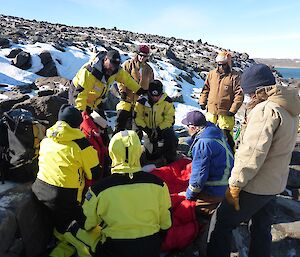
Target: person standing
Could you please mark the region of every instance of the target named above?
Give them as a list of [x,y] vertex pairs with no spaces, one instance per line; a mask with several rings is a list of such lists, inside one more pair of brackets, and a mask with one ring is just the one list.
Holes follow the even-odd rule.
[[[125,62],[123,66],[124,70],[128,72],[134,79],[134,80],[138,82],[141,87],[145,92],[148,90],[150,81],[154,80],[154,75],[153,71],[151,67],[147,62],[150,52],[150,48],[146,45],[138,45],[138,50],[136,56],[132,59]],[[117,111],[117,116],[115,129],[115,133],[126,129],[131,129],[133,125],[134,130],[134,123],[132,125],[133,112],[135,104],[139,96],[135,93],[124,84],[119,82],[118,86],[121,98],[121,100],[116,107]],[[131,126],[127,127],[128,122]]]
[[205,81],[205,83],[199,98],[199,103],[202,110],[207,109],[206,119],[219,126],[223,131],[232,150],[234,151],[235,144],[232,135],[231,135],[235,122],[234,116],[243,103],[244,96],[240,84],[240,77],[238,73],[231,68],[231,54],[225,51],[222,51],[216,56],[217,68],[209,72]]
[[247,123],[236,155],[233,169],[229,181],[229,187],[226,192],[226,198],[217,209],[210,226],[211,233],[208,242],[207,256],[212,257],[229,257],[231,250],[232,230],[237,227],[240,223],[251,219],[249,257],[271,257],[271,226],[274,213],[273,209],[276,195],[280,193],[285,189],[289,172],[289,164],[296,140],[299,122],[300,104],[300,98],[296,89],[277,85],[274,77],[269,67],[263,64],[254,64],[243,72],[241,79],[241,86],[245,94],[249,94],[251,98],[249,105],[250,110],[247,116]]

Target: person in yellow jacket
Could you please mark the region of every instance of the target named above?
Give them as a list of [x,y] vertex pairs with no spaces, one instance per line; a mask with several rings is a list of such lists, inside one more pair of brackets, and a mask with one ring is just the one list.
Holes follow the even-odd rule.
[[[74,253],[75,249],[68,244],[69,240],[65,238],[64,234],[72,221],[82,217],[82,195],[85,184],[85,179],[97,179],[98,174],[100,174],[100,168],[97,152],[89,143],[79,128],[82,119],[81,112],[74,107],[69,105],[62,105],[58,114],[58,121],[50,128],[46,132],[47,137],[42,140],[40,145],[39,160],[39,170],[35,181],[32,186],[32,190],[37,199],[50,210],[51,217],[52,217],[55,229],[54,234],[60,241],[50,256],[57,257],[67,255],[59,255],[65,251],[69,251]],[[79,255],[82,257],[87,255]]]
[[[178,139],[175,134],[173,127],[175,120],[175,109],[171,98],[167,94],[163,92],[163,85],[161,81],[157,80],[150,81],[148,92],[148,98],[142,96],[137,102],[135,108],[135,122],[139,129],[145,132],[153,145],[154,149],[157,148],[159,141],[163,140],[163,154],[168,164],[176,160],[176,152],[178,144]],[[155,158],[156,156],[152,157]]]
[[[132,59],[125,62],[123,66],[124,70],[128,72],[139,84],[146,92],[148,90],[150,81],[154,80],[154,75],[153,71],[151,67],[147,62],[149,56],[150,50],[148,46],[143,44],[138,46],[138,50],[136,56]],[[116,108],[118,113],[117,116],[115,129],[115,133],[122,130],[134,128],[134,124],[132,124],[133,112],[135,104],[138,98],[138,95],[128,88],[122,83],[118,83],[118,88],[120,93],[121,99]]]
[[[103,101],[106,97],[108,93],[110,85],[115,81],[122,83],[134,92],[141,95],[144,91],[140,86],[130,75],[130,74],[121,67],[120,68],[121,60],[120,53],[116,50],[111,50],[107,52],[100,52],[89,62],[83,65],[72,80],[69,90],[69,103],[73,105],[81,111],[87,111],[89,114],[95,111],[102,117],[106,119],[102,105]],[[108,145],[108,137],[107,132],[104,132],[103,139],[104,143]]]
[[[96,228],[100,225],[102,230],[98,232],[98,242],[96,249],[96,255],[103,257],[131,257],[135,256],[152,257],[156,257],[160,256],[160,246],[164,236],[171,225],[171,201],[167,185],[159,178],[152,174],[141,171],[140,159],[142,151],[141,144],[138,136],[135,131],[129,130],[125,130],[115,134],[112,138],[109,145],[109,153],[112,160],[112,175],[98,182],[94,185],[90,187],[86,195],[83,207],[85,218],[85,222],[82,224],[77,223],[77,229],[72,229],[75,235],[78,236],[83,232],[80,227],[84,227],[86,231]],[[95,248],[94,242],[92,248]]]
[[218,125],[223,131],[232,150],[234,151],[235,144],[231,134],[235,123],[234,116],[243,103],[244,96],[240,84],[240,77],[238,73],[231,68],[231,54],[225,51],[222,51],[216,56],[217,68],[209,72],[205,81],[204,86],[200,95],[199,102],[201,109],[203,110],[207,109],[206,119],[211,122]]

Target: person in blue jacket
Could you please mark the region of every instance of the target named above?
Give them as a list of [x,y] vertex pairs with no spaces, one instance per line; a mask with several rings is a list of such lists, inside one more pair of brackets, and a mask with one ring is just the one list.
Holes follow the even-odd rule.
[[210,214],[216,207],[219,202],[224,198],[226,190],[228,186],[228,180],[233,166],[234,158],[231,149],[228,144],[221,129],[212,123],[206,120],[204,115],[199,111],[192,111],[187,114],[186,118],[182,120],[182,123],[188,127],[189,134],[191,135],[191,143],[188,155],[192,158],[192,171],[189,181],[189,185],[185,193],[186,199],[197,201],[198,205],[202,205],[205,213]]

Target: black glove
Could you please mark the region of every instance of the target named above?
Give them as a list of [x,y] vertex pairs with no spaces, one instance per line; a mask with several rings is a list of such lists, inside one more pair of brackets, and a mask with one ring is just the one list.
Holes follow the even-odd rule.
[[151,137],[152,131],[153,130],[147,127],[141,129],[147,134],[150,139]]
[[140,96],[141,95],[148,93],[146,92],[148,91],[142,88],[141,88],[139,89],[138,89],[135,93]]
[[234,116],[235,114],[229,111],[228,112],[228,116]]
[[124,91],[120,93],[120,96],[122,100],[126,100],[127,96],[127,93]]
[[203,110],[207,109],[206,108],[206,105],[202,104],[200,104],[200,108]]

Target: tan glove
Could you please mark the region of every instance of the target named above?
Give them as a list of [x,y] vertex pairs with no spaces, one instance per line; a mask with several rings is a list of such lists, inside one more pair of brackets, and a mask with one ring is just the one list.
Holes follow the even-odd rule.
[[229,186],[226,191],[225,196],[225,197],[229,204],[233,205],[236,211],[238,211],[240,210],[239,199],[239,194],[241,190],[241,188],[229,185]]

